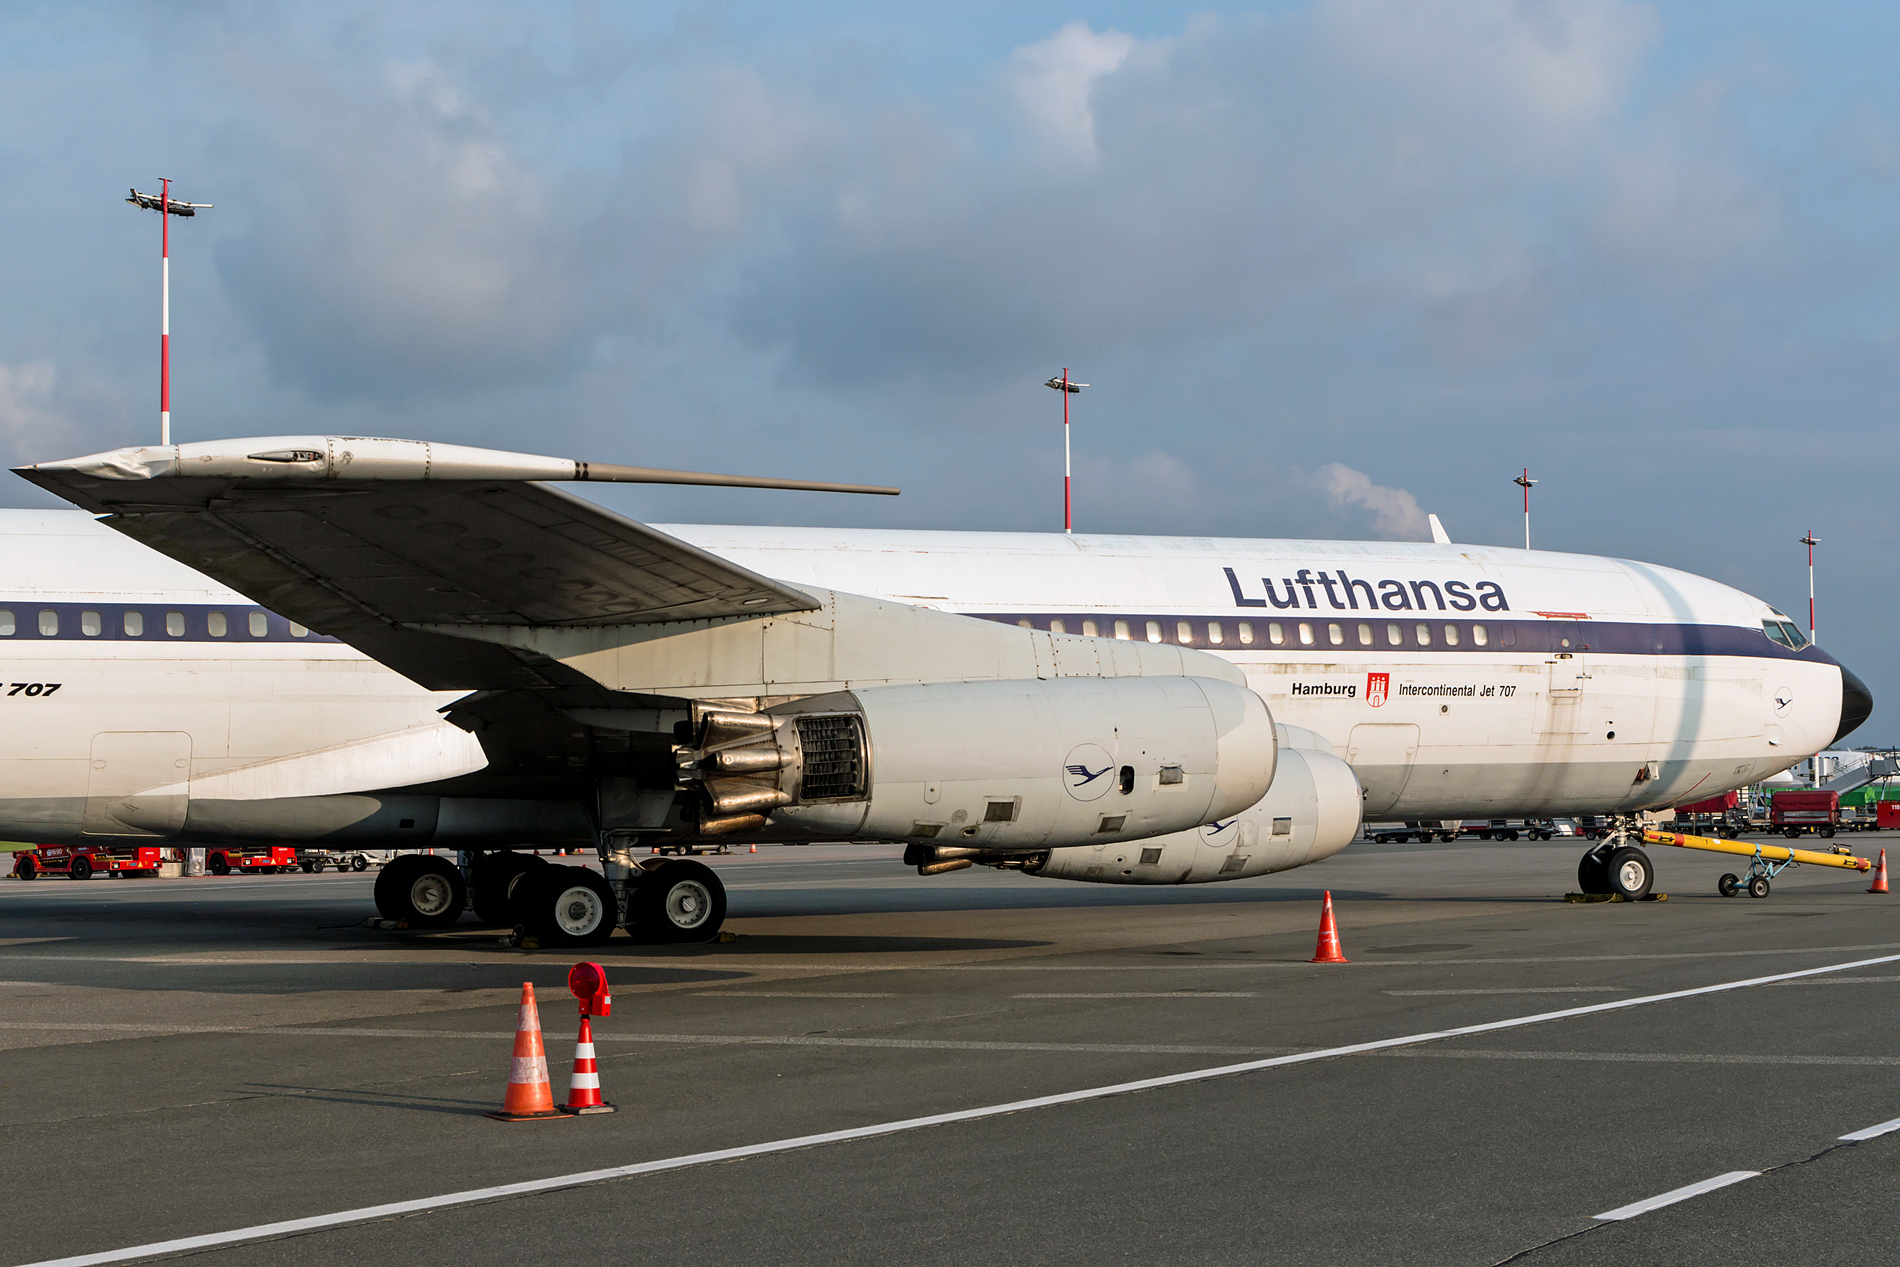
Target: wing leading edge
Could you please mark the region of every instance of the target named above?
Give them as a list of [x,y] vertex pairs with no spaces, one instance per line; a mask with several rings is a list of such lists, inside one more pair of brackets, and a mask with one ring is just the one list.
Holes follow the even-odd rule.
[[419,442],[338,437],[279,437],[128,450],[18,468],[15,473],[104,518],[105,523],[301,624],[342,639],[421,683],[441,689],[514,687],[552,683],[514,654],[451,636],[455,626],[578,627],[645,624],[808,611],[820,606],[812,596],[543,483],[551,479],[694,483],[884,492],[888,490],[617,467]]

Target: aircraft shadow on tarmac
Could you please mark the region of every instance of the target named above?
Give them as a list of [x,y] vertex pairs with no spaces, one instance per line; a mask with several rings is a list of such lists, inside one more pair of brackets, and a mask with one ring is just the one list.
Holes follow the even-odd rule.
[[496,1108],[493,1100],[476,1100],[394,1093],[378,1093],[352,1089],[273,1084],[248,1083],[242,1085],[258,1098],[277,1098],[434,1113],[456,1116],[480,1116]]

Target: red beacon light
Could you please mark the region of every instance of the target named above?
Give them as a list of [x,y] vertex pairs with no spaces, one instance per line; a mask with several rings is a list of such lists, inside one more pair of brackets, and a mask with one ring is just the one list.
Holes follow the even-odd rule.
[[580,1012],[582,1016],[609,1016],[611,1011],[611,996],[604,969],[599,963],[584,962],[573,965],[568,975],[568,987],[580,1002]]

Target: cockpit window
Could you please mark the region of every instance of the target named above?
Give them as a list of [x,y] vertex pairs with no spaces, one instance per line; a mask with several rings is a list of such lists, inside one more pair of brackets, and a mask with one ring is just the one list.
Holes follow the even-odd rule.
[[1762,625],[1765,635],[1771,640],[1793,650],[1800,650],[1808,646],[1808,639],[1794,623],[1784,618],[1777,619],[1764,619]]

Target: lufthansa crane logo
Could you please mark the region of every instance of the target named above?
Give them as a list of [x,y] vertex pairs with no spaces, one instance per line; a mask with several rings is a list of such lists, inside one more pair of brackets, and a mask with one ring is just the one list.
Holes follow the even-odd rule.
[[1113,776],[1115,766],[1113,757],[1099,745],[1089,743],[1075,746],[1065,758],[1063,768],[1063,782],[1070,796],[1080,801],[1093,801],[1107,792],[1117,781]]
[[1203,843],[1211,847],[1222,847],[1239,842],[1242,833],[1236,830],[1241,820],[1237,816],[1224,821],[1218,820],[1203,825],[1199,830]]

